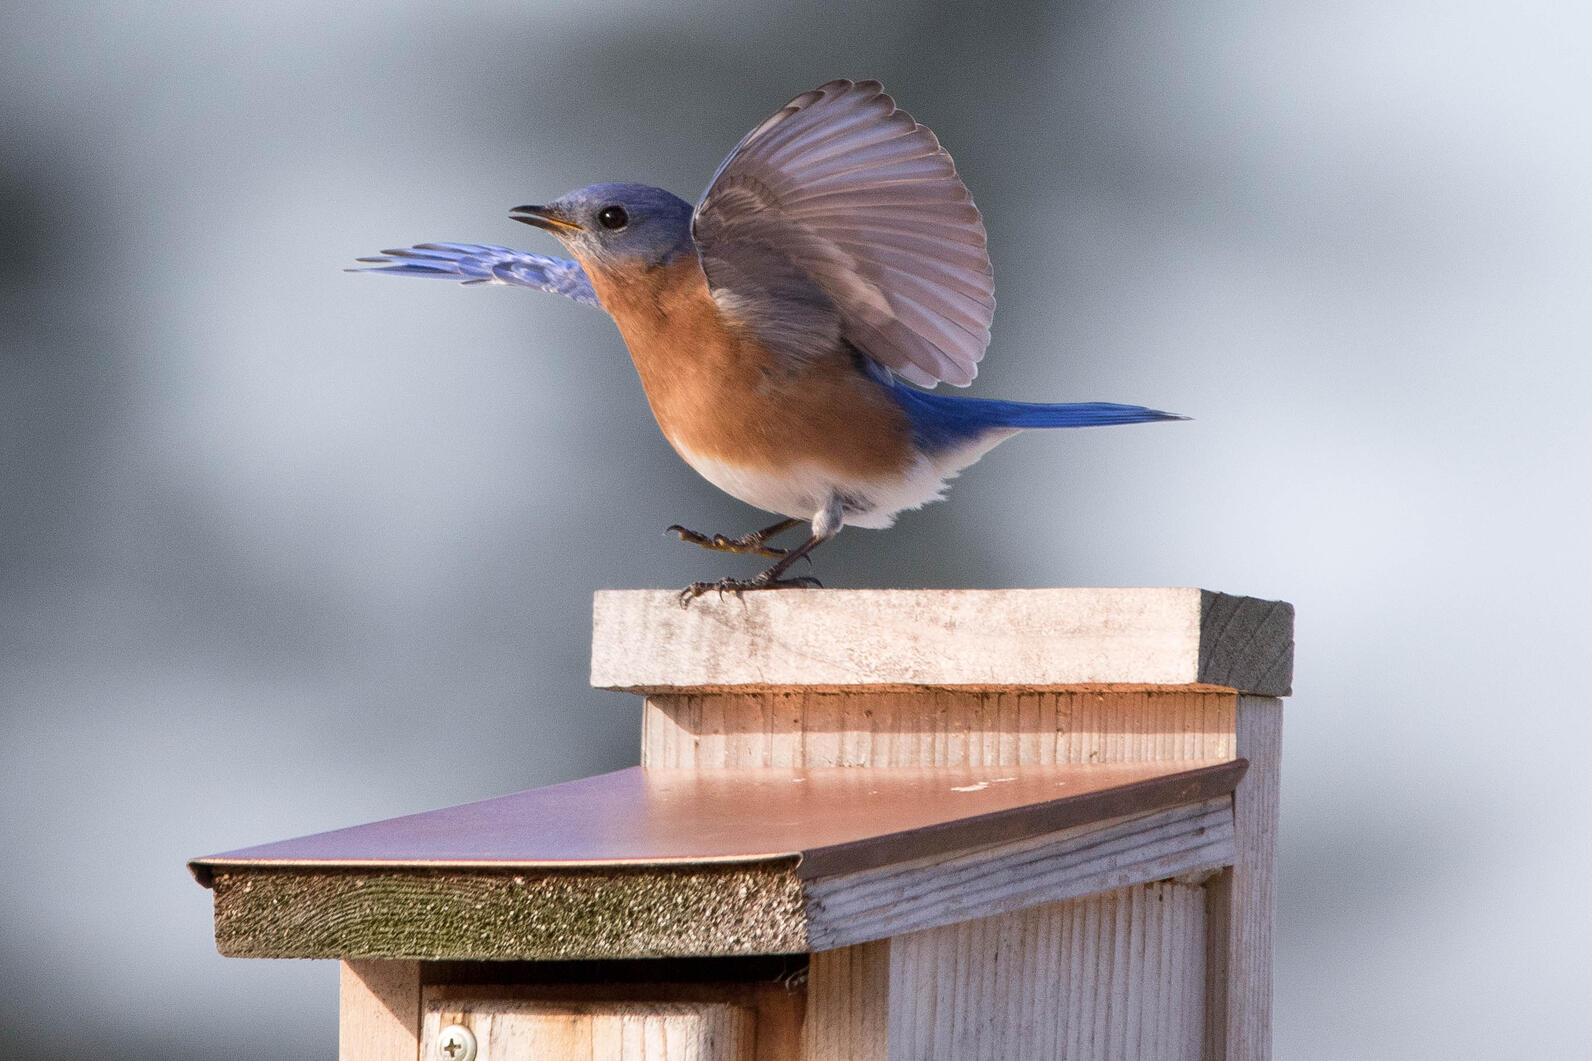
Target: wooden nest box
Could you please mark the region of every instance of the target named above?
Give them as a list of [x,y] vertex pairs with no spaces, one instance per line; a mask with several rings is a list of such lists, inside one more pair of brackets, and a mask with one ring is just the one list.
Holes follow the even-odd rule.
[[639,767],[575,782],[195,860],[194,875],[214,891],[216,943],[226,956],[340,959],[343,1061],[865,1061],[1076,1059],[1258,1059],[1270,1056],[1270,958],[1282,697],[1291,691],[1292,607],[1193,589],[1050,589],[997,591],[796,591],[701,599],[682,611],[673,592],[599,592],[595,602],[592,684],[646,696]]

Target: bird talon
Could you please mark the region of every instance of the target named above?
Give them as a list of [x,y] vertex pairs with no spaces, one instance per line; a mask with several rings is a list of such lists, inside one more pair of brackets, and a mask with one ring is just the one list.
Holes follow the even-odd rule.
[[816,577],[802,576],[787,578],[772,577],[768,571],[749,579],[722,578],[715,581],[701,581],[692,583],[680,591],[678,598],[682,608],[688,608],[692,601],[712,591],[716,591],[721,601],[726,592],[732,593],[738,598],[748,591],[795,589],[822,589],[822,584]]
[[744,589],[752,587],[749,580],[743,581],[726,577],[715,581],[703,581],[693,582],[680,591],[678,597],[682,608],[687,608],[692,601],[712,591],[716,591],[719,599],[723,599],[726,590],[730,590],[739,596]]

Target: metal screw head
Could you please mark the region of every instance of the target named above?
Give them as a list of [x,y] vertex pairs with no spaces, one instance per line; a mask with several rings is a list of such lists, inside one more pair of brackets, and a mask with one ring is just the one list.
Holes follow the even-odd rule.
[[477,1041],[472,1031],[464,1025],[454,1024],[445,1027],[441,1030],[436,1041],[436,1058],[440,1061],[474,1061],[477,1054]]

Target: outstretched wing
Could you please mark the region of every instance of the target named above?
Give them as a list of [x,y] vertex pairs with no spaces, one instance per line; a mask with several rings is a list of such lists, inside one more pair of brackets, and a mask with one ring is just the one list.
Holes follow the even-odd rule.
[[351,269],[346,271],[455,279],[466,284],[501,284],[526,286],[562,295],[582,304],[598,306],[598,301],[589,279],[577,262],[488,245],[452,243],[426,243],[411,248],[383,250],[381,255],[356,259],[368,263],[390,263],[381,268]]
[[914,384],[931,386],[942,380],[962,387],[971,382],[989,341],[994,306],[992,273],[982,220],[951,160],[932,132],[897,107],[878,82],[837,80],[795,98],[745,137],[718,170],[693,215],[693,234],[710,288],[721,307],[764,331],[764,341],[799,354],[801,334],[835,333]]

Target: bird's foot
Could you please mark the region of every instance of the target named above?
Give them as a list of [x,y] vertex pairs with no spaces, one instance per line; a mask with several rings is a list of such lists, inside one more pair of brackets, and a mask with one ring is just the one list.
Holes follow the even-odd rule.
[[766,571],[750,579],[723,578],[716,581],[695,582],[680,591],[679,600],[682,608],[688,607],[693,600],[715,590],[721,599],[727,591],[739,597],[744,591],[786,589],[823,588],[818,578],[805,576],[786,578],[775,577],[771,571]]
[[777,560],[787,555],[788,550],[766,545],[767,539],[772,536],[769,530],[757,531],[733,539],[721,534],[708,536],[676,524],[667,528],[665,532],[677,535],[682,541],[694,544],[706,549],[732,553],[756,555]]

